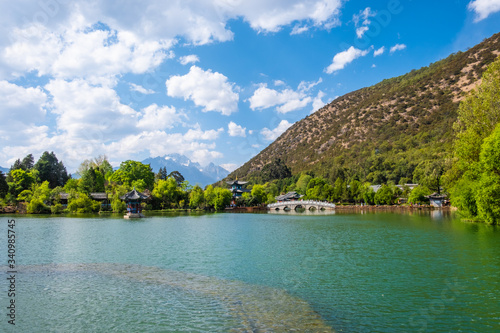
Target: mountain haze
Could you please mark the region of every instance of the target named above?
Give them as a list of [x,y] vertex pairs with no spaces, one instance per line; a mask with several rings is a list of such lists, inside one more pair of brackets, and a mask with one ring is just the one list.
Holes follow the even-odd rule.
[[486,67],[500,55],[500,32],[467,51],[453,54],[447,58],[399,77],[385,80],[373,86],[354,91],[336,99],[319,110],[294,124],[276,140],[252,159],[230,174],[228,178],[259,179],[259,171],[278,157],[291,168],[293,174],[309,171],[334,181],[338,176],[345,179],[354,177],[376,183],[391,181],[397,183],[403,181],[415,181],[415,170],[426,161],[438,161],[445,163],[452,149],[453,131],[452,125],[457,117],[457,110],[460,102],[468,92],[477,86]]

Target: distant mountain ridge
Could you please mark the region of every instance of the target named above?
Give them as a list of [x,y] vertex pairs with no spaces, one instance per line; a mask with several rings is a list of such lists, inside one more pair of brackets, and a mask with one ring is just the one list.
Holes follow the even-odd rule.
[[167,154],[169,155],[148,158],[142,161],[143,164],[149,164],[154,172],[157,173],[159,169],[164,167],[167,169],[167,173],[174,171],[179,171],[188,182],[192,185],[198,184],[203,187],[216,182],[226,177],[230,173],[227,170],[212,163],[204,167],[202,167],[199,163],[191,161],[190,159],[183,155],[179,154]]
[[1,171],[5,174],[7,174],[10,170],[10,168],[8,168],[0,167],[0,171]]
[[257,155],[230,174],[228,178],[253,179],[258,182],[263,167],[278,158],[291,168],[292,174],[309,171],[334,181],[339,177],[345,179],[357,179],[378,184],[386,182],[415,181],[415,175],[430,161],[446,162],[452,152],[453,124],[457,118],[457,111],[461,100],[481,82],[482,73],[500,54],[500,32],[464,52],[458,52],[442,60],[404,75],[386,80],[372,86],[354,91],[338,98],[312,114],[294,124],[277,139]]

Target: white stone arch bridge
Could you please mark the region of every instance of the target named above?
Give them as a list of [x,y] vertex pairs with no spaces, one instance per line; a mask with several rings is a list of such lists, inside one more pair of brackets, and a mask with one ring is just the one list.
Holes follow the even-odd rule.
[[267,205],[268,209],[273,210],[285,210],[283,211],[300,209],[311,210],[335,210],[335,204],[333,203],[319,201],[309,200],[302,201],[286,201],[270,204]]

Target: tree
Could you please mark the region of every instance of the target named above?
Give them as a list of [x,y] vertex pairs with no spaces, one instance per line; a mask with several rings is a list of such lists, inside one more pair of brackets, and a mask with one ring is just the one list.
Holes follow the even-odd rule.
[[184,183],[185,179],[179,171],[172,171],[168,176],[169,178],[172,177],[174,178],[177,184],[177,186],[180,186],[183,181]]
[[93,192],[105,192],[104,183],[104,177],[102,173],[97,169],[95,169],[91,166],[90,168],[83,172],[82,176],[78,184],[78,190],[84,193],[89,194]]
[[500,58],[491,64],[483,75],[481,84],[474,90],[460,103],[458,118],[454,126],[457,133],[454,147],[455,163],[452,169],[453,175],[447,174],[446,178],[452,180],[451,198],[452,204],[458,207],[462,215],[471,218],[478,218],[492,224],[500,223],[500,212],[498,208],[500,204],[500,163],[498,159],[500,155],[500,101],[498,97],[500,93]]
[[160,168],[157,174],[155,174],[155,179],[160,180],[166,180],[168,177],[168,175],[166,167],[160,167]]
[[31,190],[32,185],[36,182],[36,179],[32,172],[21,169],[17,169],[10,172],[12,178],[12,182],[9,183],[9,193],[15,198],[22,192],[26,190]]
[[144,180],[147,189],[152,189],[154,185],[154,174],[150,166],[136,161],[128,160],[121,163],[119,169],[112,174],[109,180],[121,184],[125,184],[131,186],[132,182],[140,179]]
[[310,175],[306,174],[301,174],[296,184],[296,188],[297,192],[302,193],[300,194],[305,194],[307,190],[307,187],[309,183],[312,178]]
[[420,185],[416,187],[411,191],[411,192],[408,199],[408,202],[412,204],[421,204],[428,203],[429,199],[425,197],[429,195],[433,192],[430,189],[425,186],[421,185]]
[[251,196],[253,196],[256,200],[257,204],[261,204],[266,202],[267,198],[267,194],[266,194],[264,185],[256,184],[255,184],[252,189],[251,192]]
[[441,178],[444,172],[444,162],[441,160],[436,160],[432,161],[426,160],[418,164],[416,168],[415,167],[413,182],[424,186],[435,192],[440,193],[441,182]]
[[194,187],[189,194],[189,205],[191,209],[201,208],[204,204],[204,194],[203,190],[200,186],[196,185]]
[[218,211],[223,209],[230,204],[232,197],[232,193],[229,189],[218,187],[217,186],[214,190],[214,195],[211,202],[209,202],[209,205],[214,207],[215,210]]
[[152,192],[153,196],[160,201],[162,208],[169,208],[172,206],[177,204],[181,194],[177,186],[176,182],[174,178],[171,177],[166,180],[158,180]]
[[282,179],[291,177],[291,172],[287,165],[279,157],[272,162],[264,166],[261,171],[262,178],[264,182],[270,181],[276,179]]
[[9,188],[8,184],[6,180],[6,177],[2,171],[0,169],[0,198],[2,198],[6,196],[8,192]]
[[32,154],[29,154],[22,160],[21,165],[24,170],[31,170],[34,166],[34,158]]
[[375,204],[378,205],[389,205],[393,204],[394,199],[394,195],[392,190],[389,186],[384,184],[375,194],[374,199]]
[[65,167],[62,162],[59,162],[54,152],[49,153],[45,151],[40,158],[33,167],[39,172],[39,178],[41,182],[48,181],[51,188],[59,186],[64,186],[66,182],[69,178]]

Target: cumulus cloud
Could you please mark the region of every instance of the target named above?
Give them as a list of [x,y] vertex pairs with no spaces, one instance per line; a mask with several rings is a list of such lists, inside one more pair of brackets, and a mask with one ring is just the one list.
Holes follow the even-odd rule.
[[74,78],[89,78],[96,79],[100,77],[112,76],[124,73],[143,73],[158,66],[169,56],[164,51],[172,46],[172,41],[154,41],[142,40],[132,32],[112,30],[108,27],[90,25],[82,19],[76,21],[74,25],[59,31],[54,31],[40,25],[35,28],[29,27],[22,29],[16,28],[12,33],[12,38],[14,42],[6,47],[0,59],[9,66],[16,75],[21,75],[26,72],[34,71],[40,75],[49,75],[53,77],[69,79]]
[[407,46],[404,44],[398,44],[394,45],[394,46],[390,48],[390,52],[391,54],[397,51],[400,51],[406,49]]
[[322,99],[325,95],[325,93],[321,91],[319,91],[317,95],[314,99],[312,104],[312,108],[311,112],[314,112],[320,109],[325,106],[325,104]]
[[342,69],[348,64],[360,57],[366,56],[370,50],[362,50],[358,49],[353,46],[351,46],[348,50],[337,53],[334,57],[332,63],[325,70],[326,73],[330,74]]
[[155,92],[155,91],[151,89],[147,89],[142,86],[133,83],[129,83],[130,89],[133,91],[139,92],[139,93],[147,95],[156,93]]
[[4,81],[0,81],[0,120],[0,137],[3,147],[7,146],[7,142],[16,142],[16,144],[27,144],[33,140],[38,140],[46,135],[48,130],[47,126],[38,126],[37,123],[45,121],[46,111],[47,95],[38,87],[34,88],[32,87],[26,88]]
[[123,134],[135,131],[135,124],[140,114],[127,105],[121,103],[115,90],[108,87],[90,84],[84,80],[65,81],[65,80],[56,79],[49,82],[45,87],[53,97],[52,100],[52,108],[51,112],[57,115],[56,121],[58,131],[66,132],[68,136],[84,140],[108,141],[120,138]]
[[235,122],[231,121],[228,125],[228,134],[233,137],[237,136],[246,137],[246,128],[244,128],[240,125],[237,125]]
[[192,66],[188,74],[181,76],[172,76],[166,82],[167,92],[167,96],[184,98],[184,100],[192,100],[198,106],[202,106],[204,112],[213,111],[221,112],[225,116],[237,111],[239,96],[237,92],[233,92],[234,84],[228,82],[228,78],[222,74],[209,70],[205,71],[196,66]]
[[475,12],[476,16],[475,21],[477,22],[485,19],[492,14],[500,11],[500,0],[472,0],[468,5],[468,9]]
[[260,110],[272,107],[277,106],[276,110],[281,113],[287,113],[304,107],[312,101],[311,97],[307,96],[303,91],[295,91],[291,89],[284,89],[280,91],[268,88],[266,84],[261,84],[260,86],[248,100],[250,103],[250,108],[253,110]]
[[273,141],[275,140],[291,126],[292,126],[292,123],[290,123],[286,120],[282,120],[277,127],[271,130],[267,128],[262,128],[261,133],[266,141]]
[[375,50],[374,53],[374,57],[381,55],[385,52],[385,47],[383,46],[380,48]]
[[200,61],[198,56],[196,55],[186,55],[188,56],[183,56],[179,58],[179,62],[183,65],[186,65],[191,63],[195,63]]
[[342,0],[300,0],[278,1],[257,0],[253,1],[246,1],[216,0],[217,4],[224,8],[224,10],[236,17],[241,17],[248,22],[253,29],[264,32],[277,32],[283,27],[295,22],[302,20],[303,24],[295,26],[292,33],[296,34],[306,31],[311,27],[317,27],[329,29],[340,24],[339,18],[340,10],[342,4]]
[[160,107],[156,104],[153,104],[141,110],[140,120],[137,123],[137,127],[143,130],[159,130],[168,128],[172,128],[174,124],[181,122],[181,120],[185,115],[177,112],[175,107],[170,107],[166,106]]

